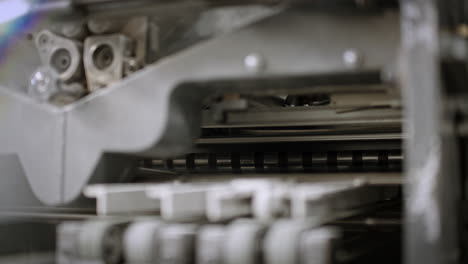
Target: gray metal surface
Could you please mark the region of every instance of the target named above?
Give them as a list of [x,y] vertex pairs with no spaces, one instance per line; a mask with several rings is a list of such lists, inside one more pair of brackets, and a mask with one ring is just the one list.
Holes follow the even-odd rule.
[[222,222],[242,217],[251,217],[261,221],[267,222],[280,217],[290,217],[300,219],[308,219],[309,223],[319,224],[360,213],[371,208],[380,202],[397,197],[397,188],[391,184],[386,186],[370,184],[371,180],[361,177],[339,181],[330,179],[313,182],[309,181],[294,182],[293,178],[285,179],[258,178],[240,179],[208,182],[145,184],[117,184],[88,186],[85,190],[85,194],[96,198],[97,208],[97,214],[102,216],[135,215],[157,215],[167,221],[201,221]]
[[[2,186],[2,190],[0,193],[0,208],[32,206],[39,206],[41,203],[34,195],[28,182],[24,175],[24,171],[22,169],[20,161],[17,155],[0,154],[0,167],[1,169],[0,186]],[[0,215],[0,221],[4,220]]]
[[115,184],[108,186],[99,184],[97,185],[92,185],[85,188],[83,192],[85,196],[96,199],[96,212],[101,215],[120,214],[127,214],[136,213],[145,214],[160,212],[161,203],[159,200],[151,199],[146,195],[146,190],[152,186],[144,184],[143,185],[135,184],[123,184],[121,185]]
[[247,137],[240,137],[218,138],[203,138],[195,140],[199,144],[228,144],[251,143],[267,143],[290,142],[323,142],[338,141],[361,140],[397,140],[402,139],[402,135],[399,133],[373,133],[375,134],[339,135],[327,135],[293,136],[279,136]]
[[52,264],[54,260],[54,254],[52,253],[46,252],[48,253],[42,253],[20,254],[15,254],[7,256],[4,256],[0,257],[0,264]]
[[405,251],[404,261],[408,264],[425,263],[429,264],[444,263],[458,263],[460,254],[458,246],[460,232],[458,228],[459,191],[459,176],[455,137],[453,133],[453,122],[444,110],[445,96],[441,81],[441,69],[439,24],[438,1],[432,0],[404,0],[402,4],[402,88],[407,120],[405,128],[408,139],[405,142],[406,181],[405,190]]
[[401,113],[400,109],[384,108],[359,108],[353,111],[353,107],[342,107],[345,109],[339,109],[327,107],[292,107],[288,108],[280,107],[270,107],[272,108],[255,109],[244,111],[227,112],[224,123],[215,122],[205,117],[202,124],[202,128],[221,128],[254,127],[283,126],[285,127],[294,126],[356,125],[373,125],[398,127],[401,123]]
[[[199,111],[203,97],[216,91],[211,88],[189,85],[189,83],[231,79],[252,79],[284,76],[317,75],[336,73],[350,73],[358,71],[380,70],[393,63],[399,37],[398,16],[391,14],[383,16],[326,15],[295,12],[285,12],[243,29],[203,43],[150,66],[106,90],[99,91],[75,103],[62,108],[41,105],[21,95],[11,93],[7,88],[0,88],[0,99],[2,106],[0,113],[0,140],[1,152],[17,153],[33,190],[41,201],[50,204],[68,203],[79,196],[84,185],[90,181],[117,181],[121,174],[111,175],[115,171],[124,171],[132,161],[114,163],[108,156],[102,157],[103,153],[139,153],[154,154],[167,157],[181,154],[191,146],[198,135],[200,124]],[[252,72],[244,68],[243,58],[253,52],[260,54],[265,58],[265,68],[260,72]],[[359,69],[350,69],[342,60],[343,52],[351,48],[360,51],[365,59]],[[239,90],[243,87],[223,87],[223,91]]]

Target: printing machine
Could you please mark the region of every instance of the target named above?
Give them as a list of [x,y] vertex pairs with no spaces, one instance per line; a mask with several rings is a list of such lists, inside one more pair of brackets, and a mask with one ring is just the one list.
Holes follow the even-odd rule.
[[466,206],[466,145],[468,104],[466,98],[468,47],[468,2],[460,0],[160,0],[6,0],[0,3],[0,19],[24,6],[23,12],[0,25],[0,263],[115,264],[188,263],[232,264],[241,263],[287,264],[402,263],[410,264],[467,263]]

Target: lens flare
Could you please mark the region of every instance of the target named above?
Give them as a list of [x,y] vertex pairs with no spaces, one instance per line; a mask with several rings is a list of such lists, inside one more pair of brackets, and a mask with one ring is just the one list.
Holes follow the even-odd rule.
[[[0,63],[4,62],[10,48],[14,47],[14,43],[18,36],[24,33],[34,25],[39,20],[39,13],[32,12],[32,7],[39,4],[45,0],[0,0]],[[1,64],[0,65],[1,70]]]
[[31,6],[29,2],[25,0],[0,0],[0,24],[9,22],[15,19],[19,18],[23,16],[29,12]]

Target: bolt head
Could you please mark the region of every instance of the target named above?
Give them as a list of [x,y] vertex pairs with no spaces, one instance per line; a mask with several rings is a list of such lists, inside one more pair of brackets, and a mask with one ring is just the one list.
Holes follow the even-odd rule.
[[41,34],[38,38],[39,45],[44,46],[48,44],[49,40],[49,36],[47,34],[43,33],[44,34]]
[[266,62],[264,57],[260,54],[256,53],[251,53],[244,58],[244,65],[246,69],[247,70],[253,72],[260,72],[266,69]]

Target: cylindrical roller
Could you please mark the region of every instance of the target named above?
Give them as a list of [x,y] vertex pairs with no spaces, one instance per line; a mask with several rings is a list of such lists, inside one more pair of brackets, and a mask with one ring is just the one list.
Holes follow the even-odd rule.
[[223,244],[225,240],[226,234],[226,227],[221,225],[209,225],[201,228],[198,234],[196,244],[196,264],[222,264],[223,256]]
[[174,159],[173,162],[173,166],[174,170],[178,171],[182,171],[186,170],[186,159],[184,158],[182,159]]
[[287,153],[287,169],[290,171],[303,171],[305,170],[303,164],[303,157],[302,153]]
[[265,172],[266,171],[277,171],[278,169],[279,164],[278,161],[278,153],[271,152],[268,152],[264,153],[264,159],[263,164]]
[[159,263],[162,264],[190,264],[195,262],[195,241],[197,226],[192,224],[172,224],[167,226],[162,230],[161,235],[161,243]]
[[379,168],[379,155],[377,151],[367,151],[369,152],[364,152],[362,156],[362,160],[364,169],[371,170],[373,170]]
[[390,170],[396,170],[401,169],[402,165],[402,162],[400,162],[404,159],[403,154],[400,150],[396,150],[394,151],[390,151],[388,154],[388,159],[387,157],[389,171]]
[[344,170],[349,170],[351,167],[352,169],[353,161],[353,156],[352,152],[340,152],[338,153],[337,154],[337,170],[341,171]]
[[77,251],[78,249],[77,242],[78,244],[78,237],[82,226],[82,222],[65,222],[60,224],[57,228],[57,241],[56,260],[58,264],[73,264],[77,258],[79,254]]
[[223,264],[250,264],[263,263],[262,243],[267,227],[266,225],[253,220],[241,219],[228,226],[226,233],[226,237],[224,245],[224,249]]
[[122,249],[122,235],[127,222],[120,221],[99,219],[86,222],[83,225],[78,239],[79,257],[84,260],[97,261],[108,264],[116,264],[121,263],[123,258]]
[[311,165],[312,170],[326,170],[328,162],[328,157],[326,153],[313,153],[311,157]]
[[240,168],[242,172],[255,172],[256,168],[255,167],[255,162],[254,153],[241,153],[240,156]]
[[218,153],[214,156],[216,157],[217,165],[217,171],[221,172],[232,173],[232,165],[231,158],[229,153]]
[[313,226],[306,221],[296,220],[279,220],[273,224],[267,233],[263,244],[264,256],[264,262],[267,264],[299,264],[300,257],[299,256],[299,251],[301,236],[303,232],[311,228]]
[[204,171],[208,171],[210,170],[209,161],[209,154],[205,153],[198,153],[200,154],[195,154],[194,162],[195,168],[195,170]]
[[329,227],[324,227],[322,228],[317,228],[305,231],[301,236],[300,240],[299,253],[299,264],[332,264],[333,260],[334,242],[339,238],[340,234],[336,229]]
[[155,263],[159,260],[160,244],[160,234],[165,225],[165,223],[157,219],[145,219],[143,220],[139,220],[129,225],[124,234],[123,240],[124,256],[127,264],[144,264]]

